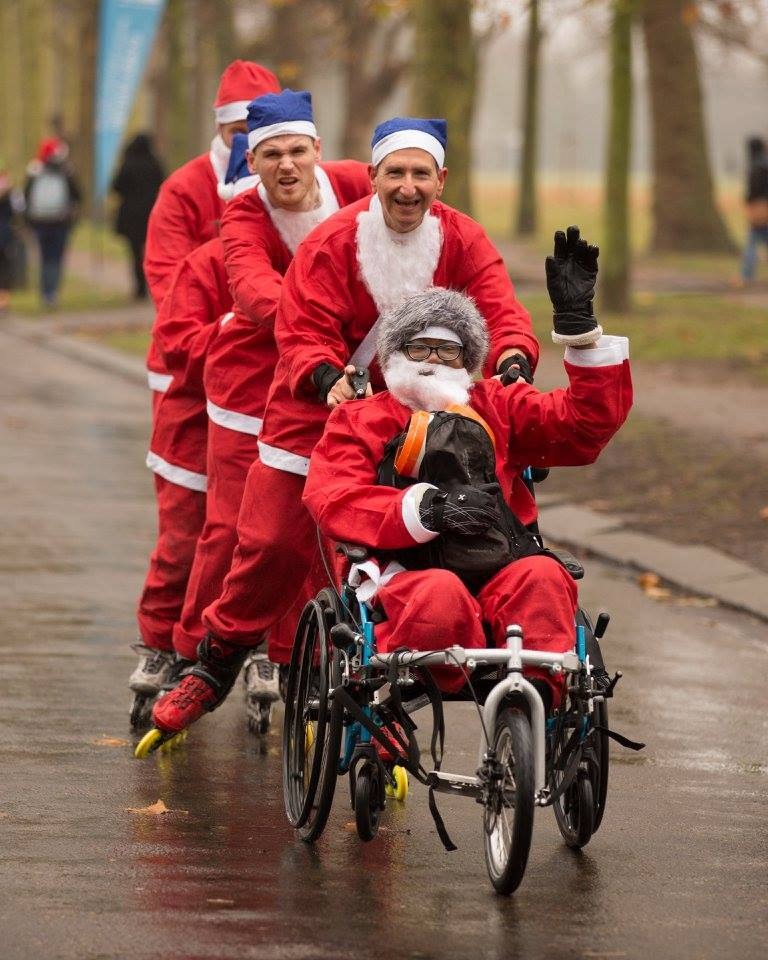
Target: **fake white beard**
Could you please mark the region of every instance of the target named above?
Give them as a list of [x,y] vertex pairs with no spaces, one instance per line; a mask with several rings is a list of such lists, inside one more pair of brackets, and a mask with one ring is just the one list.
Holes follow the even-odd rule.
[[439,218],[428,212],[418,227],[409,233],[401,234],[387,228],[378,196],[373,195],[369,209],[357,216],[357,258],[363,280],[381,315],[397,306],[408,297],[425,290],[431,286],[441,251],[443,238]]
[[320,205],[313,210],[296,212],[272,206],[265,188],[261,182],[258,187],[259,194],[281,238],[291,253],[295,253],[299,245],[312,230],[329,216],[339,210],[339,204],[327,175],[318,165],[315,169],[316,179],[320,193]]
[[219,133],[212,139],[209,155],[210,161],[218,184],[224,184],[225,177],[229,163],[230,155],[231,151]]
[[472,377],[465,368],[451,368],[443,365],[412,361],[403,352],[397,352],[388,359],[382,371],[385,383],[389,391],[396,399],[413,410],[440,411],[453,404],[465,405],[469,404],[469,393],[473,385]]

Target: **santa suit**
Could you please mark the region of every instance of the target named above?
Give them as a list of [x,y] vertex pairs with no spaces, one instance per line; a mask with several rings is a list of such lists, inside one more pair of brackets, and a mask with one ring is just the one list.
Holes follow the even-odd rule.
[[[562,566],[549,556],[535,556],[519,559],[498,572],[473,596],[454,573],[438,569],[405,571],[399,563],[365,565],[360,597],[367,599],[373,596],[388,618],[376,627],[377,647],[382,653],[403,646],[415,649],[441,649],[456,643],[466,647],[486,647],[483,622],[490,625],[495,644],[503,646],[507,624],[522,624],[525,648],[560,652],[573,648],[577,587]],[[571,383],[568,389],[542,393],[522,381],[505,388],[497,379],[481,381],[470,391],[470,405],[487,423],[495,439],[497,475],[503,494],[518,517],[527,525],[536,518],[535,501],[520,476],[525,466],[572,466],[592,463],[625,420],[631,405],[632,390],[626,338],[603,336],[594,350],[567,349],[565,366]],[[336,540],[357,542],[374,550],[401,551],[440,536],[421,523],[418,506],[427,484],[419,483],[402,490],[376,484],[385,444],[404,430],[413,412],[387,391],[361,403],[344,403],[331,414],[323,436],[314,450],[303,499],[323,534]],[[464,679],[455,671],[444,671],[441,680],[447,689],[459,689]],[[549,673],[538,674],[551,682]]]
[[[230,152],[218,135],[213,141],[210,151],[189,161],[168,177],[163,183],[148,222],[144,264],[144,271],[155,306],[159,310],[170,287],[173,276],[180,263],[192,250],[216,236],[224,205],[217,192],[218,183],[223,181]],[[159,397],[168,387],[171,377],[158,346],[153,336],[147,356],[147,365],[149,386],[153,391],[153,407],[159,402]]]
[[221,241],[216,237],[190,253],[179,267],[158,315],[152,334],[173,380],[157,406],[147,465],[154,471],[158,508],[158,536],[138,607],[138,619],[141,635],[147,645],[167,649],[172,648],[172,630],[180,615],[197,541],[203,529],[206,499],[206,453],[208,421],[203,386],[203,366],[209,343],[217,332],[216,320],[233,305],[228,287]]
[[[218,596],[237,541],[236,524],[248,469],[256,458],[258,436],[277,359],[273,328],[282,282],[304,230],[308,229],[308,218],[272,207],[263,185],[230,202],[222,219],[222,240],[225,248],[230,286],[238,302],[232,317],[221,321],[217,336],[210,343],[205,364],[204,381],[209,419],[207,468],[208,488],[205,527],[198,542],[181,619],[174,631],[174,646],[181,655],[190,659],[203,635],[201,611]],[[316,165],[316,175],[322,205],[310,215],[320,221],[340,208],[370,193],[370,181],[366,165],[352,160]]]
[[[259,458],[249,471],[238,521],[238,543],[221,597],[204,612],[203,620],[213,633],[229,642],[250,646],[260,643],[265,631],[285,613],[316,554],[316,527],[300,502],[310,454],[321,434],[329,411],[318,398],[311,376],[319,364],[327,362],[341,369],[348,361],[370,367],[374,388],[384,386],[373,357],[378,314],[406,296],[436,285],[462,290],[473,297],[489,328],[491,347],[486,373],[493,374],[500,354],[512,346],[522,347],[535,367],[539,349],[527,313],[517,301],[502,259],[478,223],[438,201],[416,231],[393,237],[383,226],[379,200],[374,195],[346,208],[314,231],[302,245],[285,277],[275,328],[280,359],[276,368],[259,441]],[[288,661],[290,650],[287,646],[278,659]]]

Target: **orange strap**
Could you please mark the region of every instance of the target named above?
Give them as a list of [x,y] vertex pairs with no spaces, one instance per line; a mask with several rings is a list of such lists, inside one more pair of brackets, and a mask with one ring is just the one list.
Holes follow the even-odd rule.
[[[424,452],[428,427],[433,415],[426,411],[417,411],[412,414],[404,441],[398,449],[394,462],[394,467],[399,476],[417,478]],[[487,422],[475,411],[470,407],[457,404],[452,404],[445,408],[447,412],[459,414],[473,420],[481,425],[488,435],[495,448],[495,437]]]

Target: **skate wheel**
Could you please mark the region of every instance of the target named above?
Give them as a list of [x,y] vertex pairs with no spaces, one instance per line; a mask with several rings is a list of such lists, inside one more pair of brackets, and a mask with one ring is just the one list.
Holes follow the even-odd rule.
[[315,739],[314,729],[310,722],[305,725],[305,755],[309,753],[314,743]]
[[409,791],[409,783],[407,771],[403,767],[398,764],[393,767],[392,772],[395,782],[395,787],[386,783],[385,790],[386,796],[400,802],[405,802]]
[[163,743],[163,732],[157,728],[153,728],[144,735],[136,746],[134,752],[134,757],[138,759],[144,759],[160,747]]

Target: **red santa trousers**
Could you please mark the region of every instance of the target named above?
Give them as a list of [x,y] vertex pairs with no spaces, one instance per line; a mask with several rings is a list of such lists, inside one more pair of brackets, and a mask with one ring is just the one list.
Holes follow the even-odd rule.
[[[383,653],[402,647],[423,650],[441,649],[453,645],[474,648],[486,647],[488,643],[482,623],[489,625],[495,646],[504,647],[506,640],[506,627],[514,622],[523,628],[523,648],[563,653],[574,647],[577,586],[564,568],[550,556],[534,556],[521,559],[502,568],[474,597],[455,574],[445,570],[433,569],[398,573],[377,591],[376,600],[388,619],[376,627],[376,646]],[[455,692],[463,687],[464,679],[459,668],[441,668],[435,670],[436,681],[445,692]],[[526,676],[547,680],[553,694],[553,703],[559,702],[563,681],[538,668],[525,669]]]
[[301,501],[305,477],[265,466],[258,458],[249,470],[237,525],[238,542],[220,598],[205,610],[202,618],[205,626],[219,637],[232,644],[253,647],[259,645],[270,630],[269,657],[276,663],[289,663],[296,621],[305,601],[327,583],[318,546],[315,523]]
[[144,643],[150,647],[169,650],[173,649],[172,634],[174,625],[180,617],[197,541],[204,525],[206,494],[177,485],[156,474],[154,478],[158,512],[158,535],[155,548],[150,558],[150,565],[139,602],[137,616],[140,635]]
[[180,621],[173,629],[173,646],[179,655],[187,659],[196,659],[196,649],[205,632],[201,617],[204,609],[219,597],[224,579],[232,563],[233,552],[237,544],[237,520],[249,469],[257,457],[258,449],[256,436],[232,430],[209,421],[206,471],[208,480],[205,523],[197,544]]

